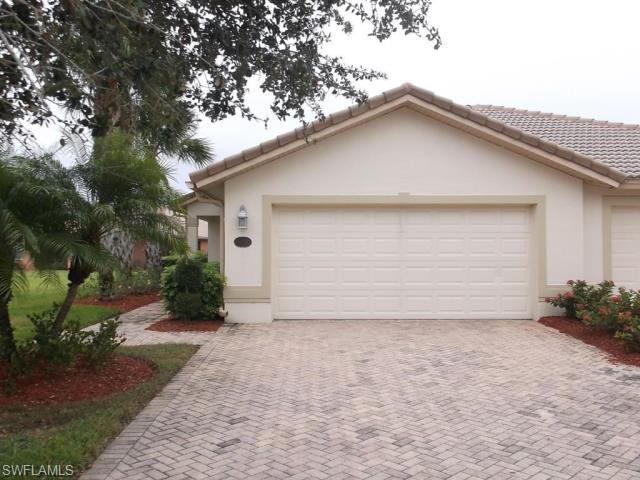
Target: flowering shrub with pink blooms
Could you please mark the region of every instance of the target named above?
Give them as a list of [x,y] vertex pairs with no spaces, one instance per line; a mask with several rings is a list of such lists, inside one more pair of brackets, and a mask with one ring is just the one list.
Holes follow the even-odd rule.
[[615,293],[615,284],[610,281],[604,281],[596,285],[589,284],[584,280],[571,281],[566,284],[571,287],[570,291],[546,299],[547,303],[565,309],[567,316],[575,318],[592,328],[615,332],[615,337],[622,341],[626,349],[630,351],[640,351],[640,292],[619,287]]
[[578,313],[586,307],[592,306],[598,303],[603,299],[611,296],[615,285],[610,281],[604,281],[596,285],[590,284],[583,280],[568,280],[567,285],[572,289],[554,297],[547,297],[545,301],[557,307],[565,309],[567,317],[578,318]]
[[614,336],[623,343],[627,351],[634,352],[640,352],[640,316],[631,314],[633,312],[624,312],[619,319],[619,327]]

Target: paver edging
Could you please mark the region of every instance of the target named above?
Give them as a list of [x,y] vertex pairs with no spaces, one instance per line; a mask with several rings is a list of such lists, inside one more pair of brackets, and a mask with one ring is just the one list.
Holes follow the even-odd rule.
[[216,336],[209,342],[201,346],[198,350],[185,365],[163,388],[157,396],[152,399],[120,433],[117,437],[112,440],[88,469],[80,475],[81,480],[104,480],[114,471],[116,467],[127,455],[130,450],[143,435],[159,415],[171,402],[185,386],[192,375],[206,359],[218,343],[214,340],[217,336],[226,334],[231,327],[225,325],[216,332]]

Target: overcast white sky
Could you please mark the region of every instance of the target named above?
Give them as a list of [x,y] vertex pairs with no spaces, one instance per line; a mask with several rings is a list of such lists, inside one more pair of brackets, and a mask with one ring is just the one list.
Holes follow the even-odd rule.
[[[593,0],[433,0],[432,21],[441,31],[443,47],[435,52],[432,43],[400,35],[382,44],[367,37],[362,27],[348,37],[340,35],[335,38],[328,52],[342,55],[347,63],[360,64],[386,72],[389,79],[362,85],[372,96],[407,81],[464,104],[487,103],[640,124],[640,3],[636,0],[609,0],[605,2]],[[214,124],[203,120],[198,133],[212,143],[218,160],[298,126],[295,121],[281,122],[272,119],[267,130],[262,124],[237,118],[230,118]],[[269,116],[269,100],[254,86],[249,95],[250,105],[258,115]],[[181,165],[176,172],[176,186],[184,191],[190,167]],[[331,99],[323,107],[328,114],[351,103],[342,99]]]

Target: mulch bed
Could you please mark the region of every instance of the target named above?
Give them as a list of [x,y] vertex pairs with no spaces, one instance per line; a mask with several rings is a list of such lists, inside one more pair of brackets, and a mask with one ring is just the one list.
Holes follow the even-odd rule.
[[148,330],[162,332],[215,332],[224,324],[224,320],[180,320],[172,318],[166,318],[152,324],[145,329]]
[[[28,375],[16,380],[16,392],[9,395],[0,388],[0,405],[31,405],[60,403],[95,399],[122,392],[151,378],[154,373],[154,366],[149,362],[139,358],[122,355],[115,355],[101,370],[95,370],[79,362],[75,365],[61,367],[53,372],[44,368],[38,368]],[[6,379],[6,367],[0,364],[0,381]]]
[[132,294],[120,298],[110,299],[101,299],[97,296],[93,296],[76,299],[74,303],[76,304],[104,306],[118,309],[121,313],[125,313],[135,309],[161,300],[159,293],[155,292],[154,293],[142,294]]
[[575,319],[567,317],[557,317],[543,317],[538,321],[544,325],[550,327],[580,340],[587,344],[592,345],[609,354],[611,362],[636,366],[640,366],[640,352],[631,353],[626,351],[621,342],[614,338],[612,333],[604,331],[592,329]]

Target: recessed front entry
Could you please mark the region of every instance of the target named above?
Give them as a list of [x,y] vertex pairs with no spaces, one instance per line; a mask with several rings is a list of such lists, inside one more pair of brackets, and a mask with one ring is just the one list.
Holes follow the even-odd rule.
[[532,208],[524,206],[342,206],[294,207],[276,206],[273,211],[273,311],[275,319],[410,319],[437,318],[524,319],[532,317],[533,287]]

